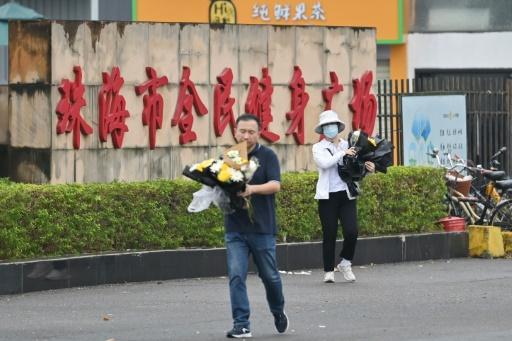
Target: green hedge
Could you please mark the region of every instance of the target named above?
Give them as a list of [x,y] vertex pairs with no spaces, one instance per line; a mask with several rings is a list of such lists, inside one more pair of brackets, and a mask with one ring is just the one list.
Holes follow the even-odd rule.
[[[187,213],[186,208],[199,184],[186,180],[165,180],[137,183],[50,185],[20,184],[2,180],[0,184],[0,259],[14,259],[61,255],[67,255],[133,249],[160,249],[184,247],[204,247],[223,246],[223,220],[220,211],[214,208],[198,213]],[[363,192],[358,201],[359,217],[361,235],[374,235],[431,231],[440,229],[434,222],[444,215],[442,196],[445,189],[441,171],[430,168],[391,167],[387,173],[368,176],[362,184]],[[277,197],[278,207],[277,211],[280,228],[279,241],[307,241],[320,239],[321,231],[317,211],[317,202],[313,199],[317,177],[316,173],[283,173],[282,190]]]

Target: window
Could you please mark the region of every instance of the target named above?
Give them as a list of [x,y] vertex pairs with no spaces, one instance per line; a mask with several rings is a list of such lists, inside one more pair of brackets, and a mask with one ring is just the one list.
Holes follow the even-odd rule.
[[491,1],[485,0],[411,0],[411,8],[409,30],[411,32],[472,32],[495,31],[512,31],[512,21],[509,14],[512,13],[512,1],[508,0],[495,0]]

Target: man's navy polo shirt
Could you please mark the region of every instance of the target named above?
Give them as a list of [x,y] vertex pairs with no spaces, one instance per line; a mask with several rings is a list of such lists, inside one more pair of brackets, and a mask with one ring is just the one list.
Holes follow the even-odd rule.
[[[224,216],[225,226],[225,232],[232,232],[260,233],[269,234],[277,234],[277,226],[275,212],[275,194],[265,195],[251,194],[251,202],[253,214],[253,223],[249,218],[248,210],[241,209],[237,209],[234,213]],[[259,166],[249,184],[254,185],[263,184],[273,180],[280,182],[280,169],[278,160],[276,154],[269,148],[258,143],[253,150],[249,153],[248,158],[258,158]]]

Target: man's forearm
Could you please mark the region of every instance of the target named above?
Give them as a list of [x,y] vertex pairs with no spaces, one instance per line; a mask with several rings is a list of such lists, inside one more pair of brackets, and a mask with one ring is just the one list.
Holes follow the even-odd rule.
[[267,195],[272,194],[273,194],[280,191],[280,182],[276,181],[271,181],[264,184],[254,185],[247,185],[251,188],[250,190],[251,194]]

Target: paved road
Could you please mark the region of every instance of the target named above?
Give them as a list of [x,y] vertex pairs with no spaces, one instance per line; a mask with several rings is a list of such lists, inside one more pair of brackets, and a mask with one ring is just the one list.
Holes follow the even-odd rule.
[[[258,277],[254,275],[249,276],[248,284],[252,307],[252,331],[255,339],[260,340],[468,340],[512,340],[512,260],[455,259],[449,260],[379,265],[355,268],[357,283],[321,284],[322,270],[316,270],[283,274],[287,310],[291,320],[289,333],[280,335],[275,332],[272,319],[265,302],[263,289]],[[0,297],[0,340],[48,340],[101,341],[112,339],[119,341],[174,340],[225,340],[224,333],[231,326],[226,278],[208,278],[67,289]]]

